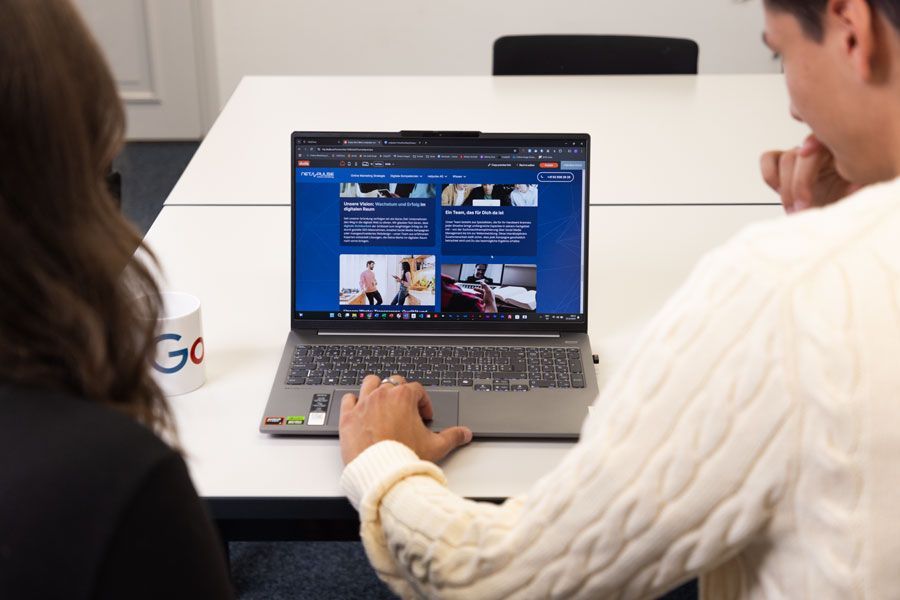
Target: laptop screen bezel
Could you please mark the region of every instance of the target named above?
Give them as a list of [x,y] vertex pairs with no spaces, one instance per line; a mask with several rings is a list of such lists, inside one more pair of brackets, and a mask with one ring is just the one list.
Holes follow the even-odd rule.
[[363,320],[303,319],[296,318],[296,253],[297,249],[296,214],[297,209],[295,159],[295,140],[299,138],[326,138],[343,137],[359,139],[387,139],[410,138],[409,134],[402,132],[293,132],[291,136],[290,166],[291,186],[291,284],[290,302],[292,329],[301,331],[324,330],[337,332],[382,333],[465,333],[578,332],[587,333],[588,324],[589,223],[590,205],[590,134],[557,133],[517,134],[510,133],[446,132],[419,133],[414,136],[420,139],[433,139],[445,142],[455,137],[464,137],[468,139],[492,139],[566,141],[584,142],[585,166],[584,173],[582,271],[582,319],[574,321],[496,322],[463,320],[457,321],[432,320],[425,322],[418,320],[393,320],[389,321]]

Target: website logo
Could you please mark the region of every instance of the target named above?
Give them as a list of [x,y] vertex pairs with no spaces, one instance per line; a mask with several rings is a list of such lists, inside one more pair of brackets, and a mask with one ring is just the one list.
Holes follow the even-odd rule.
[[324,171],[302,171],[299,173],[300,177],[318,179],[334,179],[335,177],[334,172]]
[[[189,357],[191,362],[198,365],[203,361],[205,354],[204,342],[202,337],[198,337],[193,343],[190,348],[183,348],[167,352],[169,357],[179,359],[175,365],[167,367],[160,365],[154,358],[153,363],[153,367],[158,371],[165,374],[171,374],[176,373],[182,369],[186,364]],[[161,334],[156,339],[157,346],[161,342],[170,340],[176,342],[181,340],[182,336],[173,333]]]

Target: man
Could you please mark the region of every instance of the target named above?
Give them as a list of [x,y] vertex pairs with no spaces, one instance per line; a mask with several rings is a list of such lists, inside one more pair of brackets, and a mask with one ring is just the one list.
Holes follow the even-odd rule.
[[643,333],[624,369],[612,375],[571,452],[530,490],[500,506],[469,502],[449,491],[435,462],[472,438],[462,426],[432,434],[422,422],[433,410],[420,385],[367,376],[359,396],[345,395],[341,413],[341,446],[346,467],[341,483],[361,515],[361,536],[378,574],[401,594],[482,598],[520,597],[653,598],[682,581],[700,574],[703,598],[896,598],[900,587],[900,425],[900,179],[900,0],[767,0],[765,41],[782,59],[793,115],[813,130],[799,148],[764,155],[762,173],[792,216],[752,227],[704,258],[689,279]]
[[474,188],[465,201],[463,205],[468,206],[473,205],[475,201],[482,201],[479,205],[483,206],[492,203],[498,206],[509,206],[509,191],[498,185],[492,184],[482,184],[481,186]]
[[477,264],[476,266],[474,275],[469,275],[464,282],[473,284],[478,283],[484,283],[490,285],[494,283],[492,278],[486,276],[487,264]]
[[360,276],[360,290],[364,292],[367,298],[369,305],[379,305],[383,304],[383,299],[377,287],[377,280],[374,274],[375,261],[369,260],[366,264],[366,269],[363,270]]

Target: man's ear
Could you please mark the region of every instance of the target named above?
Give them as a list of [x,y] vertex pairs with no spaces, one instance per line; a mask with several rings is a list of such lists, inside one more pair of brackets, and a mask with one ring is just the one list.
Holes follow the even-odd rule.
[[873,78],[877,48],[875,15],[867,0],[829,0],[824,20],[825,34],[838,44],[838,50],[847,60],[849,65],[861,81],[869,81]]

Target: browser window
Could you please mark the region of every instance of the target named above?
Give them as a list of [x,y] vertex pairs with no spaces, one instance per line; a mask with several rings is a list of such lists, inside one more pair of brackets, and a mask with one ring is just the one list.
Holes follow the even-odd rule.
[[553,320],[576,321],[584,319],[584,228],[586,144],[585,140],[432,138],[294,138],[293,179],[295,231],[294,318],[302,320],[356,320],[548,322]]

